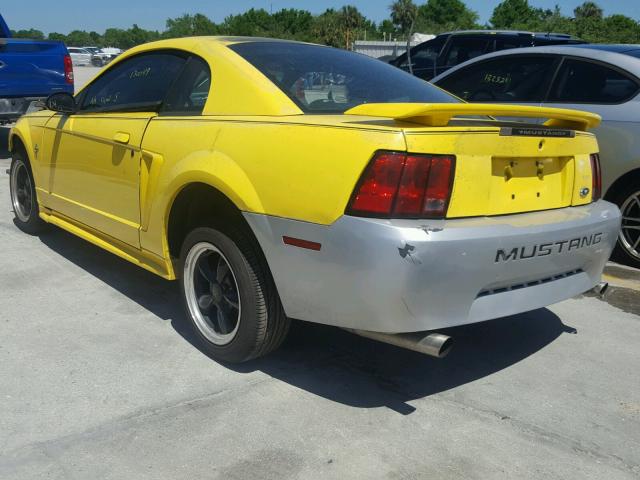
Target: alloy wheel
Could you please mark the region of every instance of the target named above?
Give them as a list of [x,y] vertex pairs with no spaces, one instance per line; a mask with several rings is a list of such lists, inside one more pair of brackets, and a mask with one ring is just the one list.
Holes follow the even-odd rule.
[[622,225],[619,237],[620,243],[630,256],[636,259],[640,260],[640,191],[630,194],[621,206],[622,218]]
[[188,309],[200,332],[212,343],[221,346],[228,344],[234,339],[240,325],[241,305],[236,277],[228,261],[222,252],[212,244],[207,242],[201,242],[194,245],[188,253],[184,266],[184,279],[185,295]]
[[34,201],[32,194],[33,190],[29,171],[25,163],[21,160],[17,160],[11,176],[11,197],[14,211],[19,220],[23,222],[28,222],[33,209]]

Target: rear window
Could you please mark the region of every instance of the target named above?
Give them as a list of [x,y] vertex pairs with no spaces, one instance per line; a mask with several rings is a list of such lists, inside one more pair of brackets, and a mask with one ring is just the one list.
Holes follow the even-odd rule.
[[458,100],[426,82],[381,61],[355,53],[328,47],[282,42],[249,42],[232,45],[229,47],[257,68],[275,84],[306,113],[341,113],[355,106],[365,103],[454,103]]

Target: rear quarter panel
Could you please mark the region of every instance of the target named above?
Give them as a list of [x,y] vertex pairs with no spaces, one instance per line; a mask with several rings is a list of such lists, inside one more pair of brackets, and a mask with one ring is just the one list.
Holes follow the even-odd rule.
[[163,166],[148,177],[151,181],[150,189],[158,193],[150,195],[148,230],[141,235],[142,246],[155,254],[167,254],[163,245],[168,217],[173,200],[186,185],[196,182],[206,183],[224,193],[242,211],[288,218],[325,225],[330,224],[342,215],[357,181],[375,151],[380,149],[405,150],[404,136],[400,129],[391,130],[305,124],[295,118],[272,118],[252,119],[211,117],[194,119],[167,117],[161,117],[151,121],[145,136],[142,147],[150,161]]

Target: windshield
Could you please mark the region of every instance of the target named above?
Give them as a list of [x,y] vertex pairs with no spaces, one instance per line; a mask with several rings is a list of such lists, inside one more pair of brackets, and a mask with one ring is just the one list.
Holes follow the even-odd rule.
[[267,41],[235,44],[229,47],[253,65],[274,83],[306,113],[341,113],[355,106],[365,103],[458,103],[457,99],[428,83],[384,62],[352,52],[321,46],[283,42],[272,42]]

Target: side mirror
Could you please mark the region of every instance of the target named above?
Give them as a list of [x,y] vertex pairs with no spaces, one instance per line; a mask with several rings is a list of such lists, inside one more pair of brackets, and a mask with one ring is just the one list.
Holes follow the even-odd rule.
[[77,112],[77,105],[74,97],[70,94],[66,92],[58,92],[51,95],[46,99],[45,104],[46,108],[53,111],[58,112],[70,114]]

